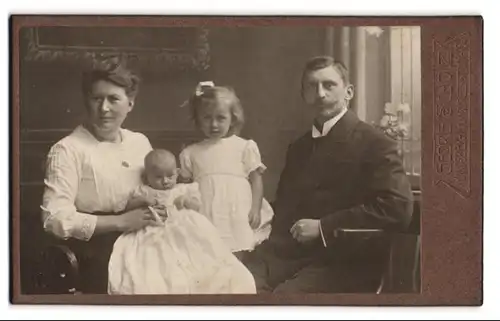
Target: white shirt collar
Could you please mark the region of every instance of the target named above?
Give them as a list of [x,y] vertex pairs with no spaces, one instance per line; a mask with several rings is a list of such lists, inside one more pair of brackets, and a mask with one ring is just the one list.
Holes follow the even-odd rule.
[[[98,145],[101,144],[108,144],[112,142],[100,141],[85,127],[85,126],[81,124],[75,130],[81,132]],[[121,141],[116,143],[111,143],[119,145],[123,143],[126,139],[126,130],[122,128],[119,128],[119,133],[121,137]]]
[[324,123],[323,126],[322,132],[319,132],[319,130],[313,124],[312,129],[312,137],[314,138],[323,137],[327,135],[333,127],[344,115],[347,111],[349,109],[345,108],[337,115]]

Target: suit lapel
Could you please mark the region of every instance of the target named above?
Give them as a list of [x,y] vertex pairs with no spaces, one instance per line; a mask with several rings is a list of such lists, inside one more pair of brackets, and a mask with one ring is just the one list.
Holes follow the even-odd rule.
[[[348,148],[350,144],[350,140],[352,133],[356,126],[359,120],[355,114],[349,110],[346,113],[330,131],[326,136],[314,139],[311,138],[312,152],[313,157],[310,159],[313,163],[317,161],[323,163],[326,161],[330,162],[335,159],[341,159],[345,156],[346,148]],[[316,166],[320,164],[312,164]]]
[[330,131],[326,136],[330,142],[341,142],[348,141],[349,137],[356,126],[360,120],[351,110],[348,110],[342,118],[334,125]]
[[313,192],[327,171],[334,170],[335,163],[342,162],[343,157],[347,156],[347,150],[350,145],[350,137],[355,127],[359,120],[355,114],[348,110],[346,113],[331,130],[326,136],[318,138],[312,138],[311,131],[304,135],[297,143],[295,150],[295,165],[293,166],[296,176],[295,177],[296,187],[300,186],[300,190]]

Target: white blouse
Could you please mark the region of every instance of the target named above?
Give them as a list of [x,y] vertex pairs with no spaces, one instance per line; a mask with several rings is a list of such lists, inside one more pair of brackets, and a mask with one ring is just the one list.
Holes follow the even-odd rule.
[[44,183],[45,187],[42,206],[43,226],[45,230],[63,239],[74,238],[82,240],[89,240],[93,235],[97,221],[97,216],[90,213],[98,212],[118,212],[123,209],[131,193],[141,183],[141,176],[144,165],[144,158],[152,147],[147,137],[140,133],[133,132],[125,129],[121,129],[122,143],[99,142],[84,126],[78,126],[73,132],[52,146],[48,154],[45,178]]

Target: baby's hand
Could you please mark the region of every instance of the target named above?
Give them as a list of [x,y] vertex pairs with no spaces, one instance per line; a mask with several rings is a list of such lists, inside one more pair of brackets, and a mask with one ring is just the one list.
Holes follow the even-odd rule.
[[173,203],[174,203],[174,204],[178,210],[184,209],[185,207],[184,200],[185,200],[184,196],[180,196],[176,198]]
[[178,181],[180,183],[191,183],[193,182],[193,178],[192,177],[188,171],[182,168],[179,170]]
[[260,226],[261,221],[260,212],[256,210],[251,209],[249,213],[249,221],[251,228],[255,230],[256,229]]
[[200,204],[198,200],[196,198],[187,196],[179,196],[174,200],[174,204],[178,210],[184,209],[188,209],[196,211],[200,211]]
[[200,210],[201,205],[198,199],[194,197],[185,197],[184,200],[184,207],[191,210],[198,211]]

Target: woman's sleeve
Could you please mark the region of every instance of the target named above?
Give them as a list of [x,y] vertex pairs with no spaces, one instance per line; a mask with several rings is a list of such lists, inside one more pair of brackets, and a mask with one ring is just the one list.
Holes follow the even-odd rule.
[[191,160],[189,154],[189,149],[185,148],[187,149],[182,150],[182,151],[179,156],[180,168],[180,173],[181,177],[187,179],[191,179],[193,176],[192,165]]
[[78,212],[75,206],[75,199],[77,194],[80,176],[79,170],[80,166],[78,155],[67,146],[61,143],[58,143],[51,148],[47,157],[46,170],[44,184],[43,203],[41,207],[42,211],[43,226],[44,230],[55,235],[63,239],[74,238],[82,240],[89,240],[93,235],[97,221],[97,216]]
[[247,175],[256,170],[259,170],[260,173],[263,173],[267,168],[262,162],[260,152],[256,142],[252,140],[248,140],[243,153],[243,162],[245,171]]

